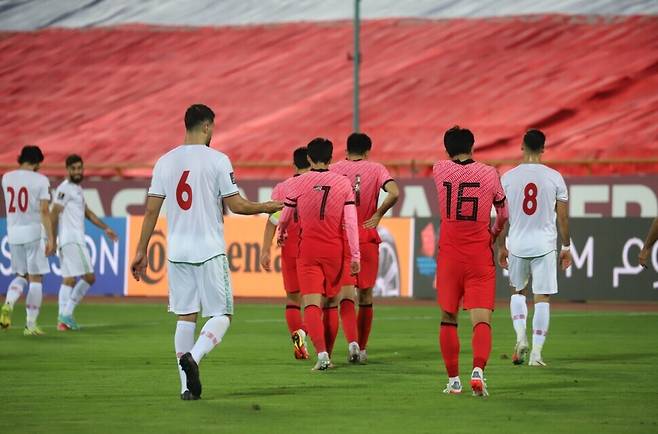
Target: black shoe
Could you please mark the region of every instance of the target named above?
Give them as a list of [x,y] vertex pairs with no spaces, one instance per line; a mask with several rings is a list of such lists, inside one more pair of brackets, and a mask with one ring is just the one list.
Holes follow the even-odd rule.
[[191,353],[187,352],[180,359],[179,363],[182,369],[185,373],[187,378],[187,385],[189,392],[193,395],[197,397],[201,397],[202,387],[199,375],[199,369],[198,365],[191,355]]
[[192,394],[189,390],[187,390],[181,394],[181,400],[198,400],[201,398],[198,396],[196,396]]

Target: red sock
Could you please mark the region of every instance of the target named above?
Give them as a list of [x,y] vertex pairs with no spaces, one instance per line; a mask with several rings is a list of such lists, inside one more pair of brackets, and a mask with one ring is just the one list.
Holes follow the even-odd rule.
[[365,350],[367,345],[368,340],[372,325],[373,315],[373,304],[368,304],[366,305],[359,305],[358,317],[357,318],[358,336],[358,340],[359,346],[361,350]]
[[345,336],[348,343],[357,342],[358,338],[357,329],[356,318],[355,303],[351,300],[347,299],[341,301],[340,306],[340,317],[342,324],[343,332]]
[[319,306],[313,305],[309,305],[305,307],[304,313],[305,321],[308,331],[317,353],[323,352],[327,350],[326,345],[322,315],[322,311]]
[[291,334],[296,331],[303,328],[302,321],[301,311],[300,306],[292,305],[286,305],[285,315],[287,324],[289,331]]
[[459,375],[459,360],[460,344],[456,324],[442,322],[440,328],[440,347],[445,366],[449,377],[455,377]]
[[338,309],[335,305],[334,307],[324,308],[323,322],[324,324],[324,333],[327,351],[329,354],[331,356],[338,331],[339,324],[338,313]]
[[472,343],[473,351],[473,367],[484,369],[490,356],[492,345],[492,337],[490,324],[483,322],[479,322],[474,326],[473,331]]

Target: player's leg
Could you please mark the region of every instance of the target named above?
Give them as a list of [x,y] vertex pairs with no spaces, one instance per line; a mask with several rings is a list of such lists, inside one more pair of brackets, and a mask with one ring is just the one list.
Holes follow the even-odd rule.
[[283,281],[286,294],[286,302],[285,315],[286,321],[293,345],[294,355],[296,359],[308,359],[308,352],[305,344],[306,328],[303,323],[301,312],[301,295],[297,276],[296,263],[296,258],[282,256],[281,259]]
[[195,340],[195,334],[197,317],[197,313],[190,314],[177,316],[177,320],[174,338],[175,351],[176,355],[176,361],[179,373],[181,388],[181,399],[186,400],[193,400],[198,399],[198,396],[194,395],[188,390],[187,381],[187,377],[180,363],[181,357],[192,350]]
[[532,349],[530,355],[529,365],[534,366],[546,366],[542,357],[542,350],[547,336],[550,319],[550,295],[558,293],[557,274],[557,255],[554,251],[544,256],[532,259],[531,268],[533,279],[532,285],[534,296],[534,303],[533,326]]
[[448,376],[448,383],[443,392],[450,394],[459,394],[462,390],[462,385],[459,376],[459,361],[460,343],[457,330],[458,324],[458,312],[463,293],[462,277],[463,269],[462,265],[439,256],[437,263],[437,273],[436,282],[438,302],[441,308],[441,318],[439,338],[441,353]]
[[356,317],[356,311],[355,307],[356,301],[356,291],[354,285],[341,286],[340,297],[340,317],[342,324],[343,332],[348,343],[348,362],[353,363],[358,362],[359,350]]
[[62,319],[65,311],[70,299],[72,290],[75,285],[76,281],[75,277],[69,275],[69,274],[65,269],[63,255],[60,255],[60,265],[63,277],[58,294],[58,317],[57,330],[62,331],[67,331],[69,328]]
[[10,245],[11,259],[11,271],[17,275],[10,283],[8,287],[5,302],[0,310],[0,326],[4,329],[9,328],[11,324],[11,315],[13,311],[13,307],[24,291],[28,284],[27,277],[27,257],[24,245]]
[[360,349],[359,362],[363,364],[367,363],[367,346],[372,326],[373,316],[373,288],[375,284],[377,276],[379,264],[379,245],[375,243],[365,243],[361,245],[361,270],[357,278],[357,288],[359,309],[357,319],[358,341]]
[[323,320],[325,336],[325,341],[327,352],[330,358],[332,357],[333,351],[339,328],[338,296],[330,298],[323,297],[322,301],[323,309]]
[[27,259],[29,287],[26,299],[26,326],[23,334],[32,336],[45,334],[38,326],[37,322],[43,297],[43,290],[42,285],[43,275],[49,273],[50,269],[47,257],[45,255],[45,244],[44,239],[28,244],[28,254]]
[[69,276],[81,276],[71,291],[69,299],[62,313],[61,321],[73,330],[80,329],[73,315],[76,307],[82,300],[91,286],[95,283],[95,277],[93,270],[89,253],[86,245],[73,244],[69,244],[61,247]]
[[509,255],[509,276],[512,293],[510,300],[510,312],[514,329],[516,333],[516,342],[513,357],[513,363],[518,365],[525,362],[528,351],[528,345],[526,332],[527,328],[526,324],[528,312],[526,300],[527,288],[528,281],[530,274],[530,259],[520,258],[513,255]]
[[304,309],[304,322],[318,357],[318,370],[324,370],[328,367],[330,362],[325,339],[325,329],[323,319],[323,305],[324,277],[321,266],[315,259],[301,257],[297,259],[297,270]]

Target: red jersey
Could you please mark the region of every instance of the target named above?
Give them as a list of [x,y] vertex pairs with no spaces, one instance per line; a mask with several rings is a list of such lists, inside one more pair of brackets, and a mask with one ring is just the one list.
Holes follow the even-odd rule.
[[[295,210],[292,221],[290,222],[284,235],[286,241],[282,248],[282,255],[291,258],[296,258],[298,255],[299,233],[299,219],[296,210]],[[272,200],[283,202],[290,190],[290,187],[296,177],[301,176],[297,174],[274,186],[271,196]]]
[[381,242],[376,228],[368,229],[363,227],[364,223],[373,216],[377,209],[380,189],[384,189],[386,183],[393,180],[386,168],[381,164],[364,160],[344,160],[330,166],[330,170],[339,174],[346,176],[352,184],[357,211],[360,243],[374,242],[377,243]]
[[492,236],[490,229],[491,209],[493,204],[499,207],[504,206],[505,196],[496,168],[471,160],[461,161],[443,160],[434,164],[433,177],[437,189],[441,219],[439,242],[439,253],[454,261],[478,265],[493,265]]
[[351,185],[346,177],[324,170],[312,170],[292,180],[285,201],[285,206],[279,225],[280,231],[285,231],[294,218],[294,210],[296,209],[300,227],[299,257],[337,257],[341,262],[344,245],[344,235],[346,231],[353,259],[359,259],[356,213],[354,206],[354,197]]

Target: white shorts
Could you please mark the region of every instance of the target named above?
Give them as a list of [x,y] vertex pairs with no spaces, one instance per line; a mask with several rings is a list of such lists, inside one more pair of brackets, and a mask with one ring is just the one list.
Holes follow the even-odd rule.
[[169,311],[178,315],[182,315],[201,312],[203,317],[209,317],[229,314],[233,314],[233,296],[227,257],[222,254],[199,265],[168,262],[169,297]]
[[61,273],[63,277],[78,277],[87,274],[93,273],[93,269],[89,253],[87,246],[75,243],[69,243],[60,247],[58,251],[58,256],[60,261]]
[[517,291],[523,290],[527,285],[530,275],[532,275],[532,290],[534,294],[550,295],[558,293],[557,272],[557,253],[554,251],[540,257],[530,258],[521,258],[510,254],[508,258],[510,285]]
[[45,241],[42,239],[28,243],[22,244],[9,244],[11,259],[11,268],[14,273],[21,275],[44,275],[50,273],[50,267],[45,252]]

